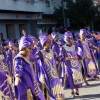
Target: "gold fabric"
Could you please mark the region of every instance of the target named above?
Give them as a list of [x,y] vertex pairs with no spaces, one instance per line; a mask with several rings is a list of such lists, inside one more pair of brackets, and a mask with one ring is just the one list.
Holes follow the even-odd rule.
[[90,58],[91,58],[91,56],[89,48],[87,49],[86,45],[88,44],[87,42],[87,44],[83,44],[83,47],[85,51],[85,57]]
[[[44,57],[44,61],[49,67],[47,70],[47,71],[49,74],[49,76],[48,76],[51,81],[53,78],[58,78],[58,75],[56,71],[53,67],[55,65],[51,65],[53,64],[49,61],[54,58],[53,52],[54,51],[50,50],[50,53],[46,52],[43,50],[41,51]],[[55,66],[56,68],[56,63]]]
[[33,96],[31,90],[29,88],[27,91],[27,100],[33,100]]
[[[54,54],[52,50],[51,49],[49,53],[44,51],[45,50],[40,51],[42,52],[44,58],[44,62],[48,65],[48,69],[46,70],[48,74],[49,79],[51,82],[52,79],[59,78],[57,72],[54,68],[56,68],[56,61],[54,66],[53,64],[52,64],[50,60],[54,59]],[[58,84],[56,85],[52,88],[52,93],[54,96],[55,98],[56,96],[56,100],[63,100],[65,99],[59,96],[62,95],[64,95],[64,91],[62,85],[60,84]],[[46,100],[50,100],[48,99],[50,98],[46,99]],[[46,83],[44,86],[45,88]],[[64,97],[65,96],[63,96],[63,97]]]
[[0,64],[1,64],[0,68],[0,72],[8,71],[8,69],[7,65],[3,62],[4,56],[5,55],[0,55]]
[[0,91],[0,100],[11,100],[9,96],[4,95],[4,93]]
[[46,100],[50,100],[50,98],[48,92],[47,87],[45,83],[42,83],[42,92],[43,92],[46,99]]
[[64,91],[62,85],[60,84],[55,85],[52,89],[52,92],[55,97],[56,95],[56,100],[64,100],[64,98],[60,97],[60,94],[63,94],[64,96]]
[[75,70],[72,75],[73,79],[75,85],[79,84],[84,83],[84,79],[83,78],[82,73],[76,70]]
[[96,74],[96,70],[95,65],[91,60],[88,65],[88,73],[91,74]]

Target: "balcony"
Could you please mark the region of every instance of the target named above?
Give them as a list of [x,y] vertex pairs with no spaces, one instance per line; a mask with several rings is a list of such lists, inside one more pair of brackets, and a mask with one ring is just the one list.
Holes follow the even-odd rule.
[[42,13],[46,12],[46,6],[45,2],[42,1],[44,0],[0,0],[0,10],[6,10],[19,11],[33,12],[44,12]]

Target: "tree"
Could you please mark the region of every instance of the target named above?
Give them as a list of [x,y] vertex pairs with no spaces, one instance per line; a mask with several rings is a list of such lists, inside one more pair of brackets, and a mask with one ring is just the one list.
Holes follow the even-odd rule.
[[62,7],[58,8],[60,9],[55,9],[54,16],[57,20],[58,25],[59,24],[63,24],[63,16],[62,11]]
[[[89,25],[90,26],[91,25],[91,21],[93,21],[96,13],[97,13],[97,10],[95,6],[94,5],[92,0],[76,0],[76,2],[73,2],[73,0],[64,0],[66,3],[66,9],[65,13],[66,17],[70,19],[70,25],[72,29],[79,29],[81,27],[82,28]],[[54,14],[58,15],[56,14],[59,13],[59,10],[54,11],[57,12]],[[61,8],[60,9],[61,11]]]
[[83,27],[90,25],[89,26],[91,25],[91,21],[94,20],[95,15],[97,10],[95,6],[94,5],[92,0],[76,0],[76,2],[72,2],[72,0],[64,0],[68,3],[66,4],[67,8],[66,13],[67,11],[67,17],[70,18],[70,23],[72,27],[72,28],[76,29],[76,28],[80,29],[78,28]]
[[100,11],[98,11],[98,12],[95,16],[94,23],[94,27],[95,31],[100,31]]

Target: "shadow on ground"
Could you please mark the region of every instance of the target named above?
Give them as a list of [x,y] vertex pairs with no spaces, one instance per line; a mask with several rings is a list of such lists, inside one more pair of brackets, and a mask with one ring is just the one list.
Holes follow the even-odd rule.
[[66,100],[75,100],[73,99],[78,100],[89,100],[93,99],[94,100],[98,98],[100,98],[100,94],[91,94],[89,95],[83,95],[79,97],[71,98],[66,98]]
[[89,86],[82,86],[82,88],[87,88],[96,87],[100,86],[100,83],[96,84],[89,84]]

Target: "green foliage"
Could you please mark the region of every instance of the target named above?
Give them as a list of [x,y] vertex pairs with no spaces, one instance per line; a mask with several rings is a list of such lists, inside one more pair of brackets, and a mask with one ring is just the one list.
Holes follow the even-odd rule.
[[[93,1],[91,0],[76,0],[76,2],[73,2],[73,0],[64,0],[66,3],[66,8],[67,8],[65,12],[66,17],[70,19],[70,25],[72,29],[78,29],[81,27],[79,26],[84,27],[90,25],[92,20],[94,20],[95,15],[97,12],[97,8],[93,5]],[[63,20],[63,16],[60,15],[62,15],[61,8],[59,10],[57,9],[54,14],[56,16],[59,12],[60,17],[58,16],[60,20]]]
[[94,25],[95,31],[100,31],[100,12],[99,10],[95,17],[94,21]]
[[57,20],[59,24],[63,24],[63,18],[62,11],[62,7],[58,8],[60,9],[55,9],[54,16]]

